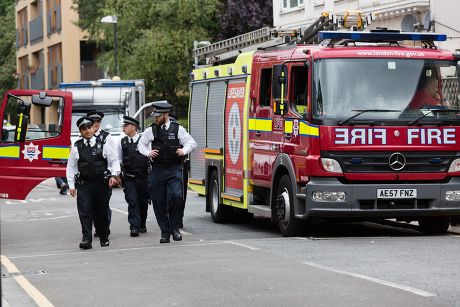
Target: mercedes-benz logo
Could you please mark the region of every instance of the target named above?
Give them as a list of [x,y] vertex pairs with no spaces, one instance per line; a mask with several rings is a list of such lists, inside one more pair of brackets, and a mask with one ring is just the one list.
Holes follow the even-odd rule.
[[403,154],[397,152],[392,154],[391,154],[389,158],[389,164],[390,168],[396,171],[398,171],[404,168],[406,164],[406,160]]

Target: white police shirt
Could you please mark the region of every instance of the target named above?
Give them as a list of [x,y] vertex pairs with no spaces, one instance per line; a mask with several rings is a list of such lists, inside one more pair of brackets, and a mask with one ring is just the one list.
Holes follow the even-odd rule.
[[[122,144],[122,140],[125,138],[123,137],[118,144],[117,149],[118,159],[122,165],[123,162],[123,157]],[[127,136],[129,135],[124,135],[128,138],[128,142],[129,144],[131,139],[132,139],[134,144],[135,142],[136,144],[137,140],[141,137],[141,134],[137,133],[132,137]]]
[[[184,155],[186,155],[193,151],[197,146],[197,144],[191,135],[179,124],[178,135],[179,143],[183,146],[182,151],[183,149]],[[149,146],[154,139],[153,130],[152,132],[152,127],[148,126],[142,134],[142,136],[138,144],[138,149],[140,153],[148,157],[151,150]],[[165,124],[165,129],[168,130],[171,122],[169,120]]]
[[[73,143],[67,163],[66,174],[67,179],[68,183],[70,189],[75,189],[75,174],[79,173],[78,168],[78,158],[79,160],[78,148]],[[111,146],[103,146],[103,157],[107,159],[108,167],[111,172],[112,176],[118,176],[120,172],[120,163],[118,159],[117,153],[113,150]],[[92,136],[89,140],[90,142],[90,146],[93,147],[96,143],[96,137]],[[84,144],[86,144],[87,140],[83,139]]]

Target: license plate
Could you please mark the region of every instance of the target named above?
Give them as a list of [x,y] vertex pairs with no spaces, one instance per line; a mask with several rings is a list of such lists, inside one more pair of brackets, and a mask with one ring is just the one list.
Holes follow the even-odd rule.
[[417,189],[377,189],[377,198],[380,199],[407,199],[416,198],[417,196]]

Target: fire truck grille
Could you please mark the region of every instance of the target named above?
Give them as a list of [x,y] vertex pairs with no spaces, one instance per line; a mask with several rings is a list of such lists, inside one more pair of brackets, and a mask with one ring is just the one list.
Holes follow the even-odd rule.
[[379,199],[377,200],[360,200],[359,205],[361,210],[392,210],[415,209],[429,209],[433,200],[429,199],[405,199],[385,200]]
[[390,156],[396,152],[344,152],[322,152],[320,157],[336,159],[340,164],[344,173],[380,173],[393,172],[432,173],[438,173],[447,172],[450,165],[453,160],[460,157],[460,153],[456,152],[399,152],[404,158],[399,157],[398,165],[390,166]]

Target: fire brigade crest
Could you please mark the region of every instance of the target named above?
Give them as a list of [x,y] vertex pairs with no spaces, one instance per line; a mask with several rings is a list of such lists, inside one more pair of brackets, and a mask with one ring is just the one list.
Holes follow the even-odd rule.
[[23,150],[22,152],[24,155],[24,159],[28,159],[31,163],[34,159],[38,160],[38,157],[41,152],[38,148],[39,146],[32,143],[28,144],[30,145],[25,145]]
[[228,115],[227,128],[227,139],[230,157],[233,164],[236,164],[238,161],[240,153],[241,137],[241,119],[238,104],[234,103],[232,106]]

